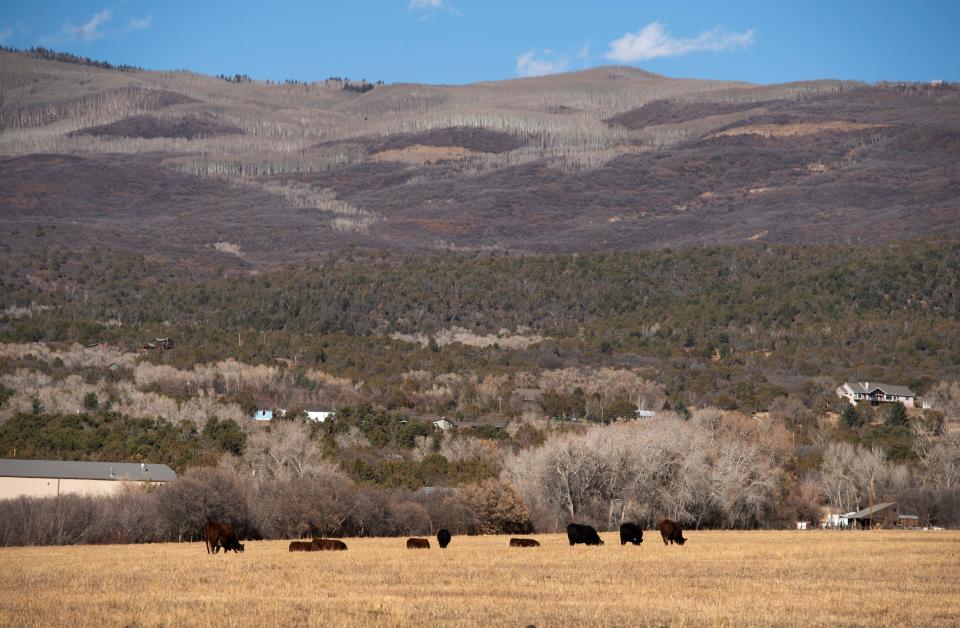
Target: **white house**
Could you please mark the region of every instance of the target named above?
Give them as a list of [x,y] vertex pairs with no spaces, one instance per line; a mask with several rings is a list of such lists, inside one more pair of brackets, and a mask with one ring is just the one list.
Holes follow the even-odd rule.
[[850,527],[850,518],[856,513],[855,511],[843,514],[835,513],[829,515],[822,525],[826,528],[838,528],[845,529]]
[[915,404],[916,394],[907,387],[876,382],[847,382],[836,389],[838,396],[848,399],[850,403],[855,404],[862,401],[875,405],[882,403],[892,403],[901,402],[907,407],[913,408]]
[[305,413],[307,420],[312,421],[319,422],[323,423],[328,418],[334,415],[334,411],[318,411],[306,410]]
[[440,418],[440,419],[433,421],[434,428],[441,431],[447,431],[453,428],[455,424],[445,418]]

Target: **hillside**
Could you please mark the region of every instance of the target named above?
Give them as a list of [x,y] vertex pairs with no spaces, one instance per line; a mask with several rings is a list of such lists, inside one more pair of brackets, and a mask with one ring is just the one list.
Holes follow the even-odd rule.
[[338,78],[311,84],[227,80],[184,72],[155,72],[66,63],[3,50],[0,54],[0,222],[0,252],[20,256],[48,247],[79,250],[95,244],[203,266],[215,263],[234,273],[309,260],[348,246],[421,252],[453,249],[537,253],[615,252],[741,243],[872,243],[960,232],[960,92],[953,86],[877,85],[831,81],[764,86],[714,81],[672,79],[629,68],[606,67],[545,77],[454,86],[398,84],[361,86]]

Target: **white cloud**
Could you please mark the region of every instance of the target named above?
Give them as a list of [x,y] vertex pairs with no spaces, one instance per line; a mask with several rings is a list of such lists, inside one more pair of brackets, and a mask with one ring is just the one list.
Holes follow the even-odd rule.
[[12,27],[6,26],[0,30],[0,44],[5,44],[9,40],[13,33]]
[[569,57],[566,55],[559,55],[549,49],[545,49],[538,54],[535,50],[530,50],[520,55],[516,59],[516,75],[523,77],[531,77],[557,73],[566,71],[569,66]]
[[153,16],[146,16],[142,18],[130,18],[128,25],[128,30],[142,30],[148,28],[152,25],[153,20]]
[[407,9],[413,11],[430,12],[447,11],[454,15],[459,16],[461,15],[460,11],[455,8],[448,0],[410,0]]
[[103,24],[111,19],[112,15],[111,9],[105,9],[93,15],[89,21],[79,26],[68,23],[63,30],[71,38],[87,42],[103,37],[104,33],[99,29]]
[[647,60],[663,57],[678,56],[699,51],[729,51],[743,49],[752,44],[754,34],[751,29],[740,33],[730,32],[720,27],[701,33],[694,38],[684,39],[673,38],[661,22],[653,22],[636,33],[631,32],[610,43],[610,49],[605,56],[609,59],[625,63]]

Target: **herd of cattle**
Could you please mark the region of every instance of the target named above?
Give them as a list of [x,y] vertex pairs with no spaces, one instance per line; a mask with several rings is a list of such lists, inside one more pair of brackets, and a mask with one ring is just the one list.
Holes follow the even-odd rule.
[[[238,542],[236,533],[230,525],[208,521],[202,530],[208,553],[216,554],[222,547],[225,553],[231,550],[235,552],[244,552],[244,545]],[[347,546],[342,540],[315,538],[310,541],[292,541],[289,546],[289,552],[330,551],[347,550]],[[603,541],[592,526],[570,522],[566,528],[569,544],[604,545]],[[682,535],[681,525],[666,518],[658,525],[664,544],[684,544],[686,540]],[[643,542],[643,528],[635,523],[623,523],[620,527],[620,536],[621,546],[629,543],[637,545]],[[524,548],[541,546],[537,540],[526,538],[511,538],[508,546]],[[430,541],[425,538],[409,538],[406,542],[407,549],[430,549]],[[437,542],[440,548],[446,548],[453,537],[448,529],[441,529],[437,534]]]

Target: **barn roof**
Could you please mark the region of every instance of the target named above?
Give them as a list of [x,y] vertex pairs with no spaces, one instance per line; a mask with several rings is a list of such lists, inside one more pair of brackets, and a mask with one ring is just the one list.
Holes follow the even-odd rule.
[[888,508],[896,504],[896,502],[883,502],[870,507],[860,510],[849,515],[846,516],[851,519],[859,519],[868,517]]
[[0,477],[58,478],[63,479],[118,480],[164,482],[176,479],[176,473],[165,464],[106,462],[59,461],[39,460],[0,459]]

